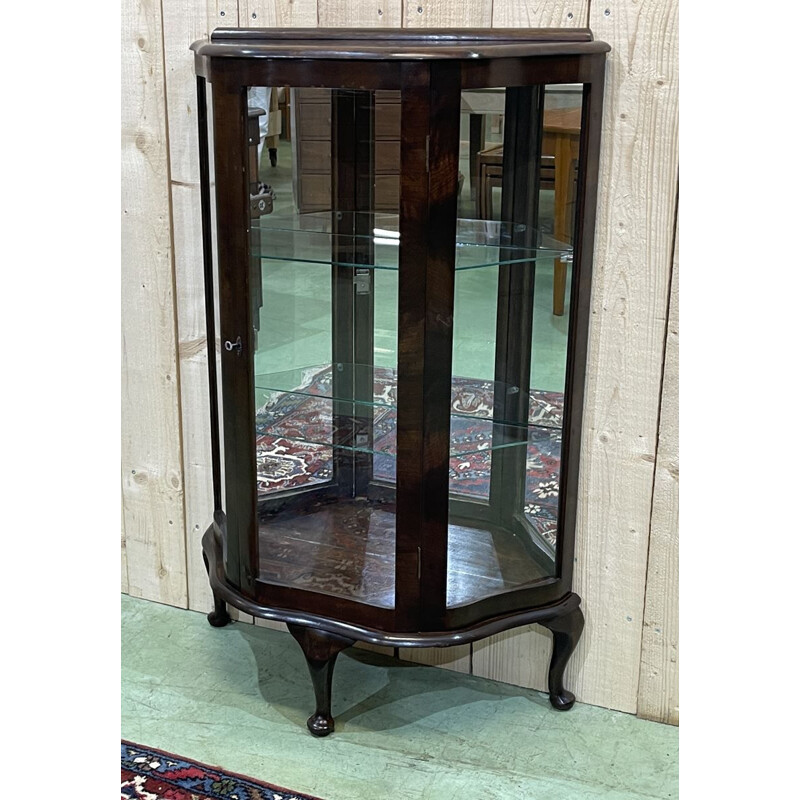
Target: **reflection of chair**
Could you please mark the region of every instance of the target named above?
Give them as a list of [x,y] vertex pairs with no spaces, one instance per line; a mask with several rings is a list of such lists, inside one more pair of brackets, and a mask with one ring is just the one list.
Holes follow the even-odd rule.
[[[576,164],[578,160],[582,109],[578,106],[564,108],[552,108],[544,110],[542,150],[542,181],[550,180],[554,189],[554,215],[553,236],[557,241],[570,243],[574,208]],[[482,150],[483,145],[475,146],[481,137],[470,136],[470,147],[477,155],[474,174],[478,188],[477,197],[479,216],[486,218],[491,216],[491,188],[502,184],[502,145]],[[554,263],[553,314],[560,315],[564,313],[567,267],[564,261],[556,259]],[[480,161],[483,156],[485,169],[481,171]]]
[[[477,216],[482,219],[492,219],[494,215],[493,210],[492,193],[493,189],[502,187],[503,171],[503,145],[495,145],[479,152],[477,166],[478,179],[477,206]],[[554,207],[554,235],[558,240],[572,243],[572,229],[574,222],[574,203],[577,173],[577,161],[570,159],[567,170],[573,179],[567,178],[566,190],[556,191],[558,207]],[[558,316],[563,315],[566,295],[566,263],[559,259],[554,259],[553,313]],[[556,176],[555,155],[547,154],[541,157],[540,189],[556,189]]]
[[[479,219],[492,219],[494,215],[492,195],[492,189],[502,187],[503,165],[503,145],[494,145],[478,153],[477,173],[478,175],[477,212]],[[543,155],[541,161],[540,188],[549,189],[555,189],[555,159],[553,155]],[[568,204],[574,201],[574,194],[568,200]]]

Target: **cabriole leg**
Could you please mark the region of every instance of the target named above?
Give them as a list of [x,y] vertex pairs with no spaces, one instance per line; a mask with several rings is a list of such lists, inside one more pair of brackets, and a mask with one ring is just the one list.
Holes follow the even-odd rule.
[[209,623],[214,627],[223,627],[232,621],[228,613],[226,604],[222,597],[215,593],[214,594],[214,609],[207,616]]
[[[207,616],[208,622],[214,627],[223,627],[232,621],[228,613],[226,604],[222,597],[212,589],[214,604],[214,608]],[[209,563],[207,557],[203,554],[204,561],[207,572],[209,572]]]
[[337,655],[342,650],[354,644],[354,640],[301,626],[289,624],[288,628],[303,650],[311,677],[316,701],[316,710],[306,723],[312,734],[319,737],[326,736],[334,731],[334,720],[331,714],[331,695],[333,671]]
[[555,709],[563,711],[569,710],[575,702],[575,695],[563,687],[563,679],[565,668],[580,638],[584,625],[584,617],[579,606],[563,615],[541,623],[545,627],[552,631],[553,637],[553,647],[549,669],[548,680],[549,695],[551,704]]

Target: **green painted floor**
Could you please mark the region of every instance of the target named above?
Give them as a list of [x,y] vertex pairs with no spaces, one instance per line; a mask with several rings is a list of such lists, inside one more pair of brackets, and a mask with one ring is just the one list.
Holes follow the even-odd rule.
[[541,693],[431,667],[402,662],[362,650],[346,650],[338,659],[334,681],[334,710],[338,729],[329,739],[315,740],[305,729],[305,719],[312,710],[313,695],[300,648],[288,634],[240,623],[213,630],[202,614],[122,596],[122,737],[330,800],[513,798],[560,800],[678,797],[678,729],[579,703],[568,713],[555,712]]

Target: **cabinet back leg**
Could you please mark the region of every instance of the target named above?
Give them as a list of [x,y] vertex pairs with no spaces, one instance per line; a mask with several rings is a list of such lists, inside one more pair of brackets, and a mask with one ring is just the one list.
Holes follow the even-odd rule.
[[316,706],[315,713],[307,720],[307,726],[312,734],[319,737],[326,736],[333,732],[335,726],[331,711],[332,702],[331,698],[333,671],[337,655],[342,650],[353,645],[354,640],[298,625],[288,624],[288,629],[300,645],[305,655],[315,694]]
[[564,672],[567,664],[579,641],[584,625],[584,617],[579,606],[562,615],[541,623],[545,627],[552,631],[553,637],[553,647],[548,676],[548,690],[551,704],[555,709],[565,711],[571,709],[575,701],[575,695],[564,688],[563,681]]

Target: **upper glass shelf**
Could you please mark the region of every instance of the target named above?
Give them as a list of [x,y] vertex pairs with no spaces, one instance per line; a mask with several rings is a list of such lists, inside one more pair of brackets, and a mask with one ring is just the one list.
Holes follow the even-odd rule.
[[[315,212],[300,214],[274,214],[263,216],[253,221],[251,246],[254,254],[263,259],[340,265],[361,268],[397,270],[400,238],[398,214],[357,212],[347,216],[351,223],[349,230],[342,230],[344,219],[336,212]],[[550,235],[525,225],[490,220],[458,219],[456,235],[456,269],[461,270],[532,261],[541,258],[568,260],[571,256],[572,246],[556,240]]]

